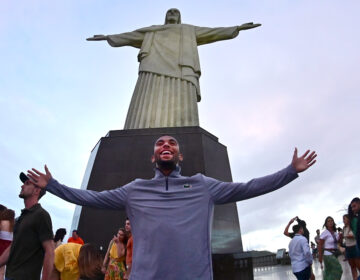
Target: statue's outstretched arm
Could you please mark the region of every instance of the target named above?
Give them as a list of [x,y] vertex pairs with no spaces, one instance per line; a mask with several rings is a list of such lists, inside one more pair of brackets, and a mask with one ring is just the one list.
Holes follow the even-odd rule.
[[251,29],[254,28],[261,26],[262,25],[258,23],[256,24],[255,24],[252,22],[248,23],[246,23],[239,26],[237,28],[238,31]]
[[86,39],[86,40],[91,41],[100,41],[104,40],[108,42],[108,44],[112,46],[113,47],[132,46],[133,47],[140,48],[144,39],[145,33],[136,31],[132,31],[134,32],[128,32],[119,34],[109,35],[95,35],[92,37]]
[[197,45],[200,45],[212,43],[217,41],[224,40],[232,39],[238,36],[239,32],[239,31],[254,28],[255,28],[262,25],[260,24],[255,24],[251,23],[246,23],[240,26],[222,27],[209,28],[207,27],[201,27],[195,26],[195,31],[196,35]]
[[93,35],[95,36],[85,39],[89,41],[94,41],[107,40],[108,38],[108,36],[106,35]]

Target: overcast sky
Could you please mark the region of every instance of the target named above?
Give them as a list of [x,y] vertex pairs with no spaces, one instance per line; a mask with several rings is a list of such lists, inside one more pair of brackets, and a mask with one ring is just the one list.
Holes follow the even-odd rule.
[[[360,70],[359,1],[190,1],[20,1],[2,0],[0,7],[0,80],[1,124],[0,153],[1,203],[15,210],[18,216],[24,205],[18,194],[20,190],[19,172],[33,167],[40,168],[46,163],[57,180],[70,186],[80,186],[91,150],[100,138],[110,130],[122,129],[137,77],[137,49],[129,47],[112,48],[105,42],[87,42],[85,38],[98,34],[116,34],[155,24],[163,24],[166,10],[175,7],[180,9],[183,23],[212,27],[239,25],[246,22],[263,23],[260,28],[241,32],[237,38],[199,47],[202,75],[200,81],[202,100],[199,104],[200,126],[218,137],[220,142],[227,146],[234,181],[244,181],[276,171],[289,164],[296,145],[301,153],[309,148],[318,151],[318,162],[293,183],[273,193],[238,203],[238,208],[244,248],[273,250],[287,247],[289,240],[281,234],[289,219],[297,215],[307,221],[312,239],[316,229],[321,227],[326,216],[332,215],[341,227],[344,209],[353,197],[360,195],[360,137],[359,128],[360,110],[359,76]],[[65,227],[70,230],[74,206],[48,193],[40,202],[52,216],[54,229]]]

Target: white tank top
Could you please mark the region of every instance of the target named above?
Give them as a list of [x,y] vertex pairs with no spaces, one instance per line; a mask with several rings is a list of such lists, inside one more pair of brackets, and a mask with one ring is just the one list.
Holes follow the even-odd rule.
[[13,239],[13,234],[12,232],[4,231],[0,231],[0,239],[10,241],[14,240]]

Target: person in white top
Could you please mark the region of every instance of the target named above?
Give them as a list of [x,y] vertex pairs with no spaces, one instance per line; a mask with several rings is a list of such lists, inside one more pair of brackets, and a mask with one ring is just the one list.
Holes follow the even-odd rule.
[[298,280],[309,280],[311,276],[311,267],[313,260],[308,241],[303,235],[304,231],[303,227],[299,225],[294,225],[292,228],[295,235],[289,244],[289,254],[291,261],[292,269],[294,274]]
[[323,227],[327,228],[320,234],[319,249],[319,261],[321,265],[321,268],[323,268],[323,259],[325,265],[324,276],[323,280],[340,280],[342,275],[342,268],[337,258],[334,254],[336,253],[337,249],[337,245],[339,240],[339,236],[336,230],[336,225],[332,217],[328,216],[325,220],[324,226]]
[[[15,218],[15,214],[14,210],[8,209],[5,206],[1,205],[0,206],[0,257],[4,251],[9,247],[12,242],[13,238],[13,230]],[[5,266],[1,266],[3,267],[0,267],[0,280],[4,279],[5,271]]]
[[349,215],[345,214],[343,217],[344,226],[343,230],[343,234],[342,238],[344,239],[345,243],[345,250],[346,258],[348,261],[351,268],[352,276],[353,276],[353,280],[357,280],[358,274],[357,268],[360,272],[360,253],[356,245],[356,241],[355,236],[351,228],[350,223]]

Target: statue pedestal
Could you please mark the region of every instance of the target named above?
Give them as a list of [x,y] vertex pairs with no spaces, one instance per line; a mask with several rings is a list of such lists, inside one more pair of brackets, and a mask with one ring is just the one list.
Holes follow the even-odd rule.
[[[110,131],[106,136],[101,138],[92,151],[82,185],[83,189],[99,191],[111,189],[124,185],[136,178],[150,178],[154,177],[153,165],[150,160],[155,140],[163,135],[172,135],[179,141],[180,149],[184,156],[184,160],[181,164],[182,175],[189,176],[199,173],[224,181],[232,181],[231,172],[226,147],[218,142],[218,138],[198,126],[194,127],[154,128]],[[73,220],[72,229],[77,228],[85,241],[101,246],[105,251],[110,240],[117,231],[119,227],[123,227],[126,216],[125,211],[100,210],[77,206]],[[221,255],[243,252],[237,208],[235,202],[225,205],[215,206],[212,230],[212,253]]]

